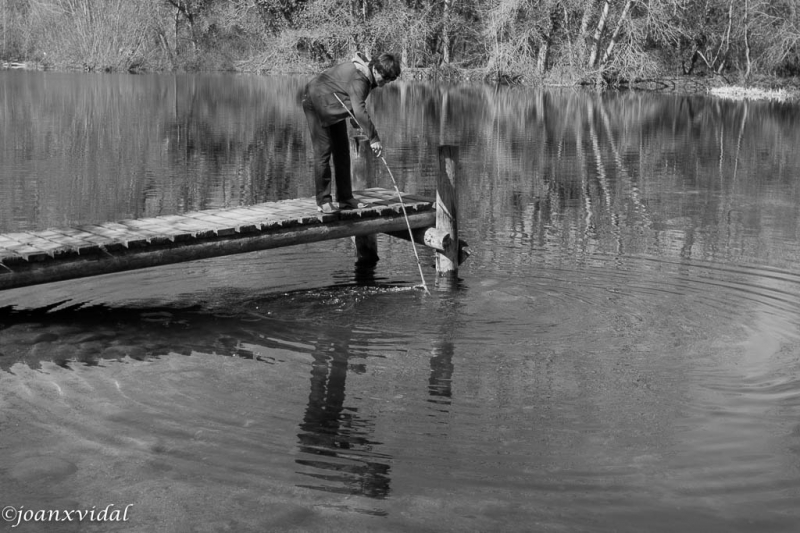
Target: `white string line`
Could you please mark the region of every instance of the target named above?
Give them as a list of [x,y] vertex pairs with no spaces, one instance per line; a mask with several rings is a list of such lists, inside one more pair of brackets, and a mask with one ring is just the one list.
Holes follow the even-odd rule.
[[[409,219],[406,210],[405,205],[400,192],[396,181],[391,170],[388,165],[384,157],[381,154],[380,158],[387,170],[389,174],[398,197],[408,230],[414,253],[422,282],[422,286],[426,293],[430,294],[426,284],[415,242]],[[355,117],[335,92],[334,95],[339,102],[344,108],[353,120],[358,124],[359,128],[363,130]]]

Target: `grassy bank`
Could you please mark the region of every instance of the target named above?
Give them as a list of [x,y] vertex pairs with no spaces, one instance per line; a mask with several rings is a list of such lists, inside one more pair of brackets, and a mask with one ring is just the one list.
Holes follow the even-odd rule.
[[[545,76],[529,76],[501,73],[485,68],[460,68],[449,65],[442,67],[414,67],[404,69],[402,79],[407,80],[436,81],[455,83],[490,83],[510,85],[553,87],[579,87],[588,85],[600,89],[649,91],[654,92],[669,92],[683,94],[699,94],[706,93],[719,98],[734,100],[768,100],[782,102],[800,102],[800,77],[758,77],[749,83],[733,84],[721,77],[693,76],[666,76],[615,84],[588,82],[578,74],[560,70]],[[264,75],[315,74],[327,67],[331,63],[304,63],[273,65],[267,68],[259,62],[245,61],[224,70],[233,73]],[[28,61],[24,62],[0,62],[0,69],[5,70],[23,69],[32,70],[80,71],[73,67],[63,65],[59,67],[44,63]],[[219,72],[219,69],[196,69],[195,72]]]

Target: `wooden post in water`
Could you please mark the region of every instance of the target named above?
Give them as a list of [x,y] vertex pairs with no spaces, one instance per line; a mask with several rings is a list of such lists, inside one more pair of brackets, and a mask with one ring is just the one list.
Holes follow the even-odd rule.
[[[436,228],[448,233],[452,243],[459,243],[457,216],[458,204],[457,183],[458,147],[449,145],[440,145],[439,150],[439,172],[437,180],[436,207]],[[449,247],[444,251],[436,254],[436,269],[439,277],[457,278],[459,261],[459,245]]]
[[[372,156],[368,138],[363,135],[352,135],[350,139],[351,182],[355,191],[371,187],[371,170]],[[377,234],[370,234],[353,237],[356,247],[357,257],[356,264],[368,266],[376,264],[379,260],[377,249]]]

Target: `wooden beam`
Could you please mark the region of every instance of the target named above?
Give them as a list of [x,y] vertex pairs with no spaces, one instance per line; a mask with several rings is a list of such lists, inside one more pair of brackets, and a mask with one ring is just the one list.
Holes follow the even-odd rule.
[[[413,241],[418,244],[426,246],[440,252],[445,252],[452,244],[449,233],[433,227],[423,228],[412,229]],[[383,232],[388,235],[410,241],[412,240],[407,229],[402,231]]]
[[[451,248],[453,244],[450,234],[438,228],[431,227],[429,228],[422,228],[412,229],[413,241],[418,244],[423,245],[438,252],[448,254],[452,253]],[[471,255],[467,249],[468,245],[463,239],[459,239],[458,254],[458,265],[460,265]],[[393,232],[384,232],[390,236],[411,241],[407,228],[405,231]]]
[[[340,220],[321,224],[275,229],[265,232],[244,233],[233,236],[198,239],[194,242],[168,242],[143,248],[116,249],[112,252],[100,246],[96,252],[86,255],[75,255],[57,262],[30,262],[18,263],[0,268],[0,290],[22,287],[32,285],[151,267],[175,263],[264,250],[293,245],[393,231],[407,231],[404,216]],[[412,228],[424,228],[434,225],[436,215],[432,210],[418,213],[409,213],[408,219]]]

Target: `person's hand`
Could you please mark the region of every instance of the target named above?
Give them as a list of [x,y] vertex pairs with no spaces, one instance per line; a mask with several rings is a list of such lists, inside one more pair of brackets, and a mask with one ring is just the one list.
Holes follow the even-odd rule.
[[380,141],[372,142],[370,146],[373,152],[376,157],[381,157],[383,148],[382,149],[382,145]]

